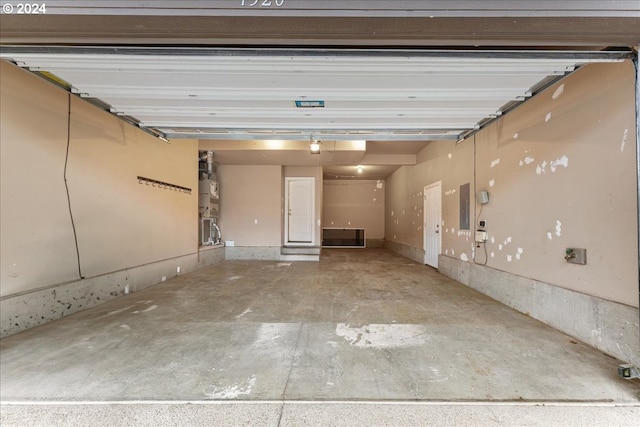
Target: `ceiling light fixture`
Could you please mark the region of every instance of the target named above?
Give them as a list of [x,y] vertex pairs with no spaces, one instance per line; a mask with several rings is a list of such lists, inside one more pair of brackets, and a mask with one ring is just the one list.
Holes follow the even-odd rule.
[[312,140],[310,143],[309,148],[311,154],[319,154],[320,152],[320,142],[316,140]]

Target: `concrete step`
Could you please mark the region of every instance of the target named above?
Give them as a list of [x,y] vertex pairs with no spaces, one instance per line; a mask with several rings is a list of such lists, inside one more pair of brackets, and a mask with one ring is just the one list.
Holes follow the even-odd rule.
[[320,255],[321,249],[319,246],[282,246],[281,249],[281,255]]
[[299,255],[294,254],[292,255],[282,255],[281,253],[279,260],[282,261],[315,261],[315,262],[319,261],[320,257],[320,255],[303,255],[305,254]]

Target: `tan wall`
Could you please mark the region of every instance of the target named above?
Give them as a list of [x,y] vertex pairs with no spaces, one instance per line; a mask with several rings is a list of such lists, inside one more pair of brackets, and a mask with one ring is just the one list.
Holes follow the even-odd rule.
[[[405,218],[423,186],[441,179],[443,183],[443,228],[442,253],[459,259],[464,253],[471,258],[473,238],[458,230],[458,193],[451,193],[462,183],[471,181],[473,195],[473,171],[476,170],[477,190],[489,190],[490,202],[483,208],[481,219],[486,220],[490,239],[487,243],[488,266],[493,268],[628,305],[638,306],[636,150],[633,64],[627,62],[620,64],[602,64],[586,66],[499,120],[463,143],[433,142],[419,154],[419,164],[414,167],[404,167],[387,180],[386,238],[418,248],[422,248],[422,233]],[[566,247],[579,247],[588,249],[588,265],[568,265],[563,258]],[[484,262],[484,251],[479,251],[477,261]]]
[[76,254],[63,176],[67,141],[68,95],[55,87],[40,80],[17,68],[2,61],[0,65],[0,186],[0,208],[1,276],[0,295],[4,296],[78,278]]
[[[284,177],[313,177],[315,180],[315,217],[314,240],[315,245],[321,245],[321,229],[323,222],[322,214],[323,212],[323,172],[322,167],[300,167],[286,166],[284,169]],[[282,241],[284,241],[284,217],[283,215],[282,230]],[[282,201],[282,211],[284,216],[284,199]],[[284,182],[282,193],[284,198]]]
[[[509,120],[504,120],[477,135],[477,185],[491,192],[491,202],[485,206],[481,217],[487,221],[491,237],[487,245],[490,266],[592,295],[632,305],[638,306],[637,204],[635,116],[634,111],[634,76],[632,63],[611,65],[590,65],[579,71],[574,76],[542,93],[528,104],[526,112],[517,111]],[[563,258],[566,247],[587,248],[589,263],[585,266],[569,265]],[[500,159],[500,163],[491,168],[490,164]]]
[[[457,236],[459,231],[459,187],[467,183],[471,183],[471,192],[474,193],[473,162],[474,151],[472,144],[458,144],[448,141],[431,142],[419,153],[417,166],[403,167],[386,180],[385,239],[423,250],[424,237],[423,224],[424,219],[423,210],[424,205],[423,196],[424,187],[440,181],[442,185],[442,230],[447,230],[453,235]],[[458,240],[452,241],[443,231],[442,242],[442,253],[461,255],[465,252],[470,256],[469,232],[465,231]]]
[[281,217],[282,191],[282,166],[255,166],[221,165],[216,168],[220,182],[220,226],[224,241],[234,241],[236,246],[281,246],[282,221]]
[[384,181],[366,180],[328,180],[324,182],[323,219],[323,226],[329,228],[333,227],[340,228],[365,228],[367,239],[384,239],[384,214],[385,196]]
[[[11,295],[79,278],[74,239],[64,182],[65,154],[69,135],[69,153],[67,175],[72,210],[77,233],[82,273],[85,278],[191,253],[197,252],[197,141],[176,141],[166,144],[75,97],[71,98],[71,120],[68,134],[69,97],[66,92],[3,61],[1,65],[1,136],[2,162],[1,221],[2,269],[1,296]],[[139,175],[196,189],[191,195],[137,184]]]

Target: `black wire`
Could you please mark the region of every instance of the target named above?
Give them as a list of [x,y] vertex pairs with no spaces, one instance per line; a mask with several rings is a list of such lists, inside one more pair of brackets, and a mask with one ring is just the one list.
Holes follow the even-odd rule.
[[71,95],[69,92],[68,105],[68,122],[67,143],[65,159],[64,170],[64,180],[66,191],[69,211],[74,237],[77,259],[78,268],[78,272],[80,279],[84,279],[81,269],[80,253],[79,249],[76,229],[72,211],[69,189],[67,179],[67,169],[69,154],[70,142],[71,120]]

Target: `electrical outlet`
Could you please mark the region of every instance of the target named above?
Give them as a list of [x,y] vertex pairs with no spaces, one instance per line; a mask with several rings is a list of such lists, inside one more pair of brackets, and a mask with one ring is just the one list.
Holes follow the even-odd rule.
[[176,270],[177,274],[180,274],[181,272],[181,267],[179,266],[177,266]]
[[565,260],[569,263],[577,264],[582,265],[587,265],[587,250],[583,248],[566,248],[565,253]]
[[482,243],[487,241],[487,232],[482,230],[477,230],[475,234],[475,241],[478,243]]

